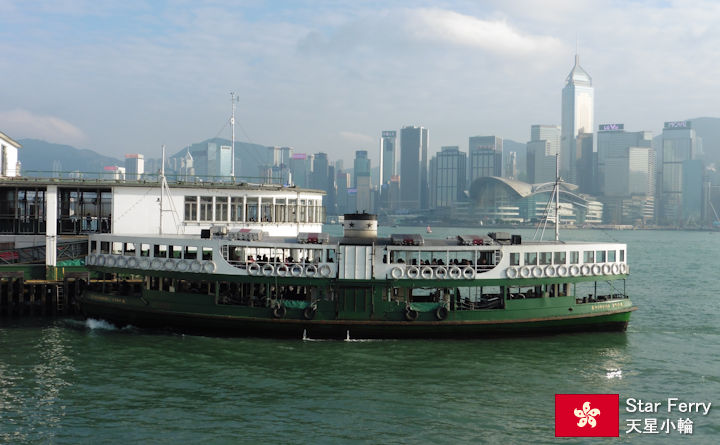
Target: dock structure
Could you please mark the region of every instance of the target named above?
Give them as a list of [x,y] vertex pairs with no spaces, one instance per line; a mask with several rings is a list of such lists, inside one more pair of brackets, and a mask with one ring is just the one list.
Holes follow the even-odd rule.
[[73,315],[77,313],[76,298],[82,291],[89,281],[89,273],[68,273],[62,280],[30,279],[26,280],[23,271],[5,271],[0,273],[0,317],[18,317],[41,316]]

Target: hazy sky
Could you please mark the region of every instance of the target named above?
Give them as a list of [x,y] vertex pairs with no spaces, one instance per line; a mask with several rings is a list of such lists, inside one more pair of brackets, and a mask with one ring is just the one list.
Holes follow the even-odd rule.
[[560,94],[579,40],[581,64],[594,79],[596,123],[625,123],[626,130],[660,131],[663,121],[720,115],[720,1],[421,1],[203,1],[0,0],[0,129],[15,139],[30,137],[87,148],[118,157],[135,152],[158,158],[162,143],[173,153],[188,144],[216,136],[230,137],[230,90],[238,94],[236,139],[266,145],[290,145],[300,152],[329,152],[331,158],[351,159],[356,149],[368,149],[375,164],[380,131],[418,124],[430,129],[431,153],[448,144],[467,149],[468,136],[493,134],[525,143],[531,124],[560,124]]

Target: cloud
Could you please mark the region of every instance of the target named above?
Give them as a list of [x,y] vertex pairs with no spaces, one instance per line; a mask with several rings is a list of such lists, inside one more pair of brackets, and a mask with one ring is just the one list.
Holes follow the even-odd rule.
[[421,41],[436,42],[479,48],[490,52],[504,54],[523,54],[541,51],[554,51],[563,47],[558,39],[546,36],[525,34],[520,32],[504,20],[485,20],[453,11],[438,9],[418,9],[408,11],[407,20],[404,27],[408,34]]
[[0,111],[0,122],[3,126],[2,130],[10,136],[16,139],[21,138],[35,138],[59,143],[72,144],[84,141],[86,137],[82,130],[70,123],[58,117],[35,114],[30,111],[19,109],[8,111]]

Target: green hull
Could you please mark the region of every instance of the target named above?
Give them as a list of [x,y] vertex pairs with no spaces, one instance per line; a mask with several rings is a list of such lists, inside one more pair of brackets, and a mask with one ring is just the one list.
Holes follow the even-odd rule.
[[108,320],[120,326],[129,325],[146,328],[167,328],[186,332],[236,336],[260,336],[302,338],[362,339],[367,338],[476,338],[547,333],[590,331],[625,331],[634,308],[628,298],[580,304],[572,296],[507,301],[503,309],[450,310],[440,318],[436,311],[419,309],[413,321],[407,321],[405,305],[373,297],[359,304],[355,300],[350,308],[341,301],[317,301],[317,310],[310,319],[301,307],[288,305],[280,315],[270,307],[257,307],[221,304],[216,304],[213,296],[205,295],[159,292],[145,292],[142,297],[114,295],[93,291],[86,291],[79,301],[81,309],[86,316]]

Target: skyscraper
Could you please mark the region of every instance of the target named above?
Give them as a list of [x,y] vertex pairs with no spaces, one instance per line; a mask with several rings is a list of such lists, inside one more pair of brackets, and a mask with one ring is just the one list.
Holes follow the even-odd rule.
[[[652,137],[649,132],[625,132],[623,124],[605,124],[599,126],[597,136],[597,158],[598,190],[601,195],[611,197],[626,197],[631,195],[630,186],[631,163],[630,156],[630,147],[651,149]],[[638,170],[637,162],[643,158],[649,163],[650,159],[648,153],[642,154],[637,150],[633,153],[636,158],[632,160]],[[646,165],[641,169],[646,172],[650,166]],[[634,183],[634,188],[637,192],[638,183]],[[651,192],[646,189],[644,194]]]
[[370,174],[371,166],[367,151],[363,150],[357,150],[354,162],[354,186],[356,190],[356,211],[363,212],[373,212],[371,195]]
[[423,127],[407,126],[401,129],[401,149],[400,172],[400,207],[406,209],[414,209],[427,208],[428,189],[427,174],[427,167],[428,163],[427,152],[429,141],[429,130]]
[[660,223],[665,224],[679,225],[684,222],[683,205],[683,184],[688,181],[683,180],[683,172],[692,171],[687,168],[683,169],[683,163],[694,159],[699,148],[699,141],[689,121],[678,121],[674,122],[665,122],[662,137],[662,165],[661,172],[662,180],[660,186]]
[[132,180],[139,180],[144,173],[144,156],[141,154],[126,154],[125,165],[126,174],[126,178]]
[[292,180],[293,184],[299,187],[310,187],[311,176],[312,172],[312,164],[313,156],[302,153],[298,153],[290,155],[290,171],[292,175]]
[[430,208],[451,207],[457,202],[462,199],[463,193],[466,188],[466,169],[467,157],[466,153],[461,152],[457,146],[447,146],[441,148],[441,151],[431,159],[430,164],[429,182],[430,182]]
[[493,176],[502,177],[502,159],[503,143],[502,138],[494,136],[474,136],[469,138],[469,161],[469,182],[472,183],[476,178]]
[[555,156],[560,150],[560,127],[552,125],[531,125],[531,139],[527,144],[527,177],[529,183],[540,183],[551,182],[555,180],[556,171],[555,164],[556,161]]
[[383,131],[382,133],[380,149],[380,185],[387,184],[396,173],[396,139],[397,131]]
[[562,133],[561,140],[560,162],[561,176],[571,182],[576,182],[576,138],[579,133],[592,133],[594,124],[594,90],[591,77],[579,64],[579,55],[576,54],[574,66],[566,79],[566,84],[562,91],[561,122]]
[[311,185],[312,188],[326,191],[327,194],[330,181],[328,175],[328,170],[329,168],[327,154],[323,152],[314,154]]

